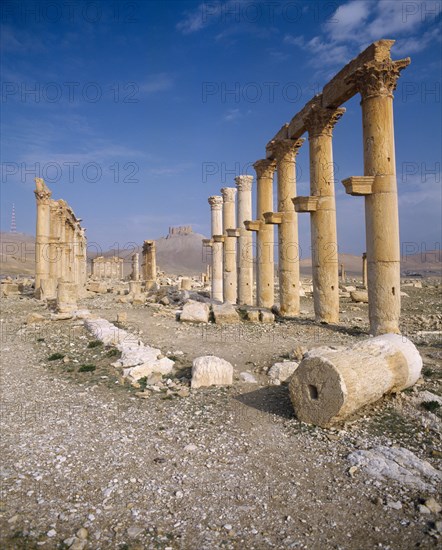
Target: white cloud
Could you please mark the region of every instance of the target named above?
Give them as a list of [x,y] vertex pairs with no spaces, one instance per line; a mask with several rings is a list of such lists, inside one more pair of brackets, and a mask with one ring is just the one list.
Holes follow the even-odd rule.
[[332,41],[342,41],[348,40],[352,33],[357,30],[359,31],[362,25],[364,25],[370,13],[370,3],[366,0],[355,0],[346,4],[340,5],[331,18],[325,23],[325,30]]

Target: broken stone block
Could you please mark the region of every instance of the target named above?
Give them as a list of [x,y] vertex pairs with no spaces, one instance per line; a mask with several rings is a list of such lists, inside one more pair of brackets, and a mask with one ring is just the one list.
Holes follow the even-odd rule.
[[203,323],[207,323],[209,319],[209,308],[208,304],[200,302],[188,301],[184,306],[182,312],[180,316],[180,321],[185,322]]
[[182,277],[180,286],[181,290],[190,290],[192,287],[192,280],[189,278],[183,278]]
[[75,311],[77,308],[77,295],[78,289],[76,284],[71,282],[59,281],[57,289],[57,311],[60,313],[69,313]]
[[193,361],[192,372],[191,388],[195,389],[201,387],[213,386],[232,385],[233,381],[233,367],[230,363],[223,359],[215,356],[203,356],[197,358]]
[[274,323],[275,319],[275,318],[274,314],[271,311],[261,310],[259,312],[259,321],[262,323]]
[[260,318],[260,314],[258,310],[248,310],[246,314],[246,320],[252,322],[258,323],[260,321],[259,316]]
[[43,322],[46,320],[44,316],[38,313],[29,313],[26,319],[26,324],[35,324]]
[[18,295],[20,294],[19,287],[19,285],[15,283],[7,282],[2,282],[1,285],[1,295],[7,297],[7,296]]
[[369,292],[360,290],[361,291],[354,291],[350,292],[350,296],[353,302],[360,303],[368,303],[368,293]]
[[228,324],[237,323],[241,320],[234,306],[227,302],[222,304],[213,304],[212,308],[214,316],[215,324]]
[[268,372],[269,377],[273,381],[278,380],[276,381],[284,382],[288,380],[298,367],[299,363],[292,361],[288,361],[284,362],[280,362],[276,363],[272,366]]
[[121,312],[117,313],[117,322],[123,324],[127,322],[127,312]]
[[241,372],[240,375],[240,379],[244,382],[249,383],[256,384],[258,383],[255,377],[255,376],[248,372]]
[[87,290],[92,292],[99,293],[107,293],[107,286],[105,283],[97,281],[90,281],[87,286]]

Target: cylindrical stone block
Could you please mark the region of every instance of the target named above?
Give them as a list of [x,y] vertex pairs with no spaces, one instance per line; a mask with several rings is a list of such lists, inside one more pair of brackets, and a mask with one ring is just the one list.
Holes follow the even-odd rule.
[[291,378],[289,384],[290,396],[297,418],[304,422],[325,427],[342,420],[363,406],[375,402],[387,393],[398,392],[411,386],[418,380],[422,367],[422,360],[414,344],[403,336],[392,334],[387,334],[357,343],[351,347],[338,349],[320,348],[308,352]]
[[71,312],[77,309],[77,285],[72,282],[59,281],[57,289],[57,310],[61,313],[66,313]]

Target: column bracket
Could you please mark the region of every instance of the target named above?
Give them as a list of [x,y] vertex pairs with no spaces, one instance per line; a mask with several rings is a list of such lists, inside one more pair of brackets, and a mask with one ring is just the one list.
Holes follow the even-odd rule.
[[239,229],[235,228],[227,228],[226,231],[227,236],[230,237],[239,237],[240,235]]
[[295,211],[299,213],[314,212],[317,210],[318,205],[319,197],[315,196],[298,196],[294,198],[293,197],[292,201],[295,207]]
[[284,213],[282,212],[266,212],[263,214],[265,221],[266,224],[281,224],[283,220]]
[[259,220],[246,220],[248,221],[244,221],[245,228],[249,231],[254,231],[258,232],[260,230],[261,224],[262,222]]
[[342,180],[346,193],[355,196],[363,196],[372,194],[372,189],[375,177],[373,176],[352,176],[343,180]]

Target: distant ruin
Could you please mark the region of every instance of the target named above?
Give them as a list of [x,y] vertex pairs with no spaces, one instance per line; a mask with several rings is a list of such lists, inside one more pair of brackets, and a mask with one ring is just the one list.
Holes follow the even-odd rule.
[[169,232],[166,238],[171,238],[171,237],[180,235],[181,236],[185,235],[189,235],[193,233],[192,226],[190,225],[186,225],[188,226],[178,226],[174,227],[170,226],[169,228]]

